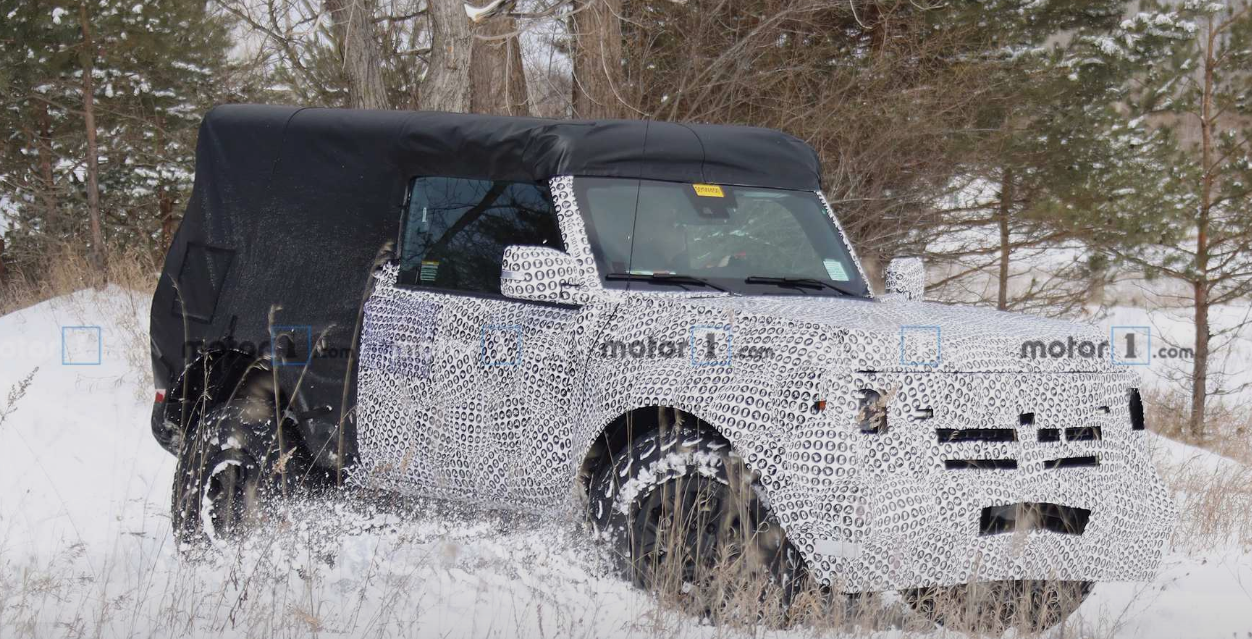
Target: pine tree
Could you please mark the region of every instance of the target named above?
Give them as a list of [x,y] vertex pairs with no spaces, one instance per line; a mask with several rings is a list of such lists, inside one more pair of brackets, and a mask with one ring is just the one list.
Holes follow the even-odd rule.
[[[30,276],[57,245],[83,245],[90,235],[87,215],[95,191],[102,236],[112,245],[159,250],[168,244],[181,205],[190,190],[194,166],[194,141],[200,118],[213,104],[233,99],[238,86],[225,56],[231,45],[228,23],[208,11],[201,0],[95,0],[85,3],[63,0],[3,1],[0,11],[5,17],[0,36],[15,45],[2,47],[5,101],[0,126],[14,133],[5,139],[0,172],[16,193],[13,217],[8,237],[14,264]],[[105,247],[94,241],[91,250],[103,253]],[[89,147],[94,131],[96,152]]]
[[1162,37],[1118,41],[1127,2],[1009,3],[1000,7],[1025,18],[1004,34],[1003,64],[991,68],[1001,87],[995,99],[986,101],[970,139],[971,157],[957,183],[974,185],[956,198],[942,231],[972,229],[977,232],[957,235],[970,239],[967,243],[946,241],[937,253],[962,265],[948,278],[957,283],[970,272],[990,271],[995,307],[1064,315],[1083,309],[1108,276],[1107,261],[1085,230],[1084,220],[1099,211],[1121,206],[1151,178],[1154,137],[1142,121],[1128,121],[1118,110],[1134,73],[1160,54]]
[[165,248],[175,227],[177,213],[190,190],[194,169],[195,137],[201,117],[214,104],[235,99],[237,90],[225,55],[231,45],[226,21],[209,13],[203,0],[129,0],[112,2],[107,9],[97,2],[98,95],[101,141],[103,206],[110,214],[109,227],[121,244]]
[[0,7],[0,94],[4,96],[0,113],[0,131],[4,131],[0,155],[0,180],[9,201],[5,259],[17,274],[27,273],[57,246],[80,244],[87,228],[81,215],[85,201],[82,197],[83,147],[79,85],[72,77],[79,64],[75,52],[81,38],[76,20],[66,7],[45,2],[2,1]]
[[1121,262],[1138,268],[1147,276],[1163,275],[1186,283],[1191,290],[1195,331],[1194,357],[1189,381],[1191,400],[1189,427],[1193,437],[1204,438],[1208,397],[1238,390],[1226,387],[1224,376],[1209,369],[1215,352],[1242,330],[1248,322],[1215,326],[1211,309],[1252,296],[1252,150],[1252,6],[1241,0],[1220,2],[1144,3],[1149,12],[1123,24],[1122,42],[1139,43],[1164,36],[1167,55],[1137,75],[1137,89],[1126,97],[1132,118],[1152,120],[1162,141],[1156,189],[1136,207],[1120,207],[1094,220],[1097,233]]

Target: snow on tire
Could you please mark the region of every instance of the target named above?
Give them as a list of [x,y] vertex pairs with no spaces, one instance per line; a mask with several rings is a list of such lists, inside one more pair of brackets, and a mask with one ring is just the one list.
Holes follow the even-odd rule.
[[673,410],[669,426],[641,435],[618,451],[594,474],[589,489],[588,514],[600,538],[610,543],[627,578],[640,587],[691,612],[715,618],[744,614],[754,619],[771,609],[784,612],[804,577],[802,560],[769,510],[755,474],[749,471],[731,446],[710,427]]
[[178,458],[172,494],[171,513],[174,533],[181,549],[205,543],[219,548],[238,538],[266,517],[266,504],[280,485],[277,470],[286,456],[279,453],[273,434],[276,430],[271,409],[250,399],[228,402],[207,413],[184,443]]

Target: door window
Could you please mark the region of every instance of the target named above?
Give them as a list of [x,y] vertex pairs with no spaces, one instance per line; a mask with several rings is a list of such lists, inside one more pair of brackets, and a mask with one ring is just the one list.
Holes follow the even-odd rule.
[[551,198],[546,186],[541,184],[454,178],[428,177],[413,180],[401,240],[400,283],[410,285],[476,293],[499,294],[502,259],[505,248],[510,245],[530,245],[564,249]]

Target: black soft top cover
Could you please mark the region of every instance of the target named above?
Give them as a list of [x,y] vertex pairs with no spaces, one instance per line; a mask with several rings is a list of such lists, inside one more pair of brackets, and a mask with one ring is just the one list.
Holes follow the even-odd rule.
[[[273,326],[307,327],[314,341],[325,331],[328,356],[313,358],[301,383],[297,409],[327,416],[328,426],[338,421],[344,382],[349,385],[349,409],[355,390],[347,356],[373,259],[383,243],[396,237],[408,183],[416,176],[460,177],[512,181],[542,181],[561,175],[615,177],[818,190],[820,169],[815,152],[801,140],[779,132],[758,128],[637,121],[576,121],[422,112],[309,109],[274,106],[233,105],[214,108],[204,119],[199,132],[194,188],[186,213],[167,256],[150,313],[155,382],[166,388],[185,369],[188,343],[228,339],[245,346],[263,346],[270,337],[270,311],[275,307]],[[289,386],[305,367],[297,365],[279,369]],[[295,360],[302,359],[304,344],[298,343]]]

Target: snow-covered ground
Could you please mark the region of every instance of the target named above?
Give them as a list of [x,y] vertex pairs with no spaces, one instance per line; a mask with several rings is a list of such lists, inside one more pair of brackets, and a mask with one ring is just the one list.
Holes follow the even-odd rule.
[[[191,561],[181,560],[173,547],[168,514],[174,459],[158,447],[149,432],[150,386],[145,373],[147,300],[114,288],[101,293],[82,292],[0,318],[0,437],[8,454],[0,469],[0,637],[48,636],[153,637],[178,636],[510,637],[725,636],[733,630],[699,625],[661,609],[611,573],[598,550],[573,523],[488,513],[466,513],[448,505],[422,504],[383,509],[349,499],[304,503],[291,528],[269,538],[255,539],[244,548]],[[1159,576],[1153,582],[1100,584],[1064,637],[1252,637],[1252,508],[1248,508],[1252,474],[1247,466],[1167,440],[1157,438],[1158,459],[1184,514]],[[900,637],[905,631],[887,626],[845,628],[851,636]],[[100,326],[100,365],[66,365],[96,359],[95,331],[74,326]],[[797,628],[784,632],[757,631],[756,636],[814,636],[813,630]],[[30,375],[30,383],[21,399],[5,398]]]

